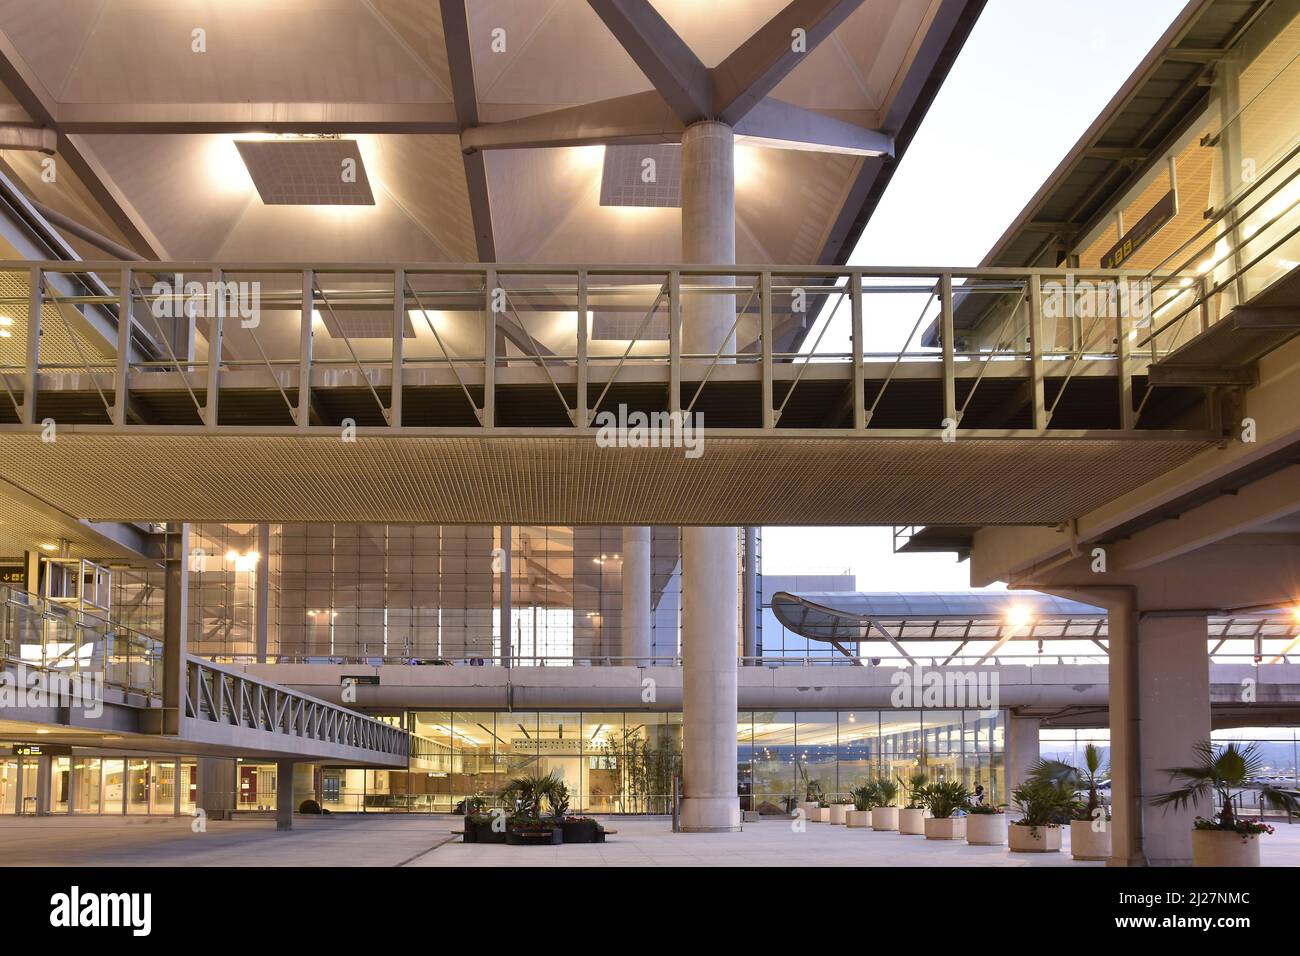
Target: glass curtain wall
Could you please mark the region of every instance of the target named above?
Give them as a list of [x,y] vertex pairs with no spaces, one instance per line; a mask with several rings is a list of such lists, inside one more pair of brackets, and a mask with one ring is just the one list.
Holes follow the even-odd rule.
[[[574,810],[596,813],[669,813],[672,777],[681,771],[681,713],[619,712],[515,712],[419,711],[408,714],[408,728],[417,735],[409,771],[340,771],[336,789],[326,788],[324,805],[335,811],[461,811],[467,797],[493,798],[511,777],[526,773],[556,774],[568,785]],[[737,719],[737,788],[742,807],[768,814],[785,813],[814,780],[829,799],[845,798],[851,789],[880,775],[904,776],[923,764],[934,780],[958,779],[971,788],[981,782],[997,802],[1005,802],[1003,717],[970,711],[843,711],[839,712],[742,712]]]

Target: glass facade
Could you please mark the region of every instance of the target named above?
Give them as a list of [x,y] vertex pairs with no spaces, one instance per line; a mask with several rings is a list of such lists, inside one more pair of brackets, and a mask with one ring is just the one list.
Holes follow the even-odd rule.
[[[192,812],[194,805],[196,780],[194,759],[179,760],[179,774],[183,784],[179,805],[176,800],[177,761],[173,759],[152,759],[145,757],[116,758],[75,754],[49,757],[50,813],[93,814],[171,815],[179,808],[182,814]],[[0,814],[36,814],[41,761],[35,757],[12,757],[0,761]]]
[[[670,813],[672,777],[681,771],[681,713],[635,712],[507,712],[415,711],[408,715],[409,727],[417,736],[408,772],[323,769],[320,784],[324,807],[336,811],[455,812],[467,797],[493,797],[511,777],[524,773],[556,773],[569,785],[572,808],[593,813]],[[972,789],[977,782],[1005,801],[1003,766],[1004,717],[968,711],[924,711],[759,712],[741,712],[737,724],[737,791],[743,808],[771,814],[787,812],[788,800],[801,794],[804,776],[819,783],[827,796],[846,797],[849,790],[878,775],[905,776],[924,762],[933,780],[963,780]]]

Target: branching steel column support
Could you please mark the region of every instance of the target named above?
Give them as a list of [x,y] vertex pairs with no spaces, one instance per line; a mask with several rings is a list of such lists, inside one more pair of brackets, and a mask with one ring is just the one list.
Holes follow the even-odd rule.
[[[738,557],[736,528],[688,527],[682,529],[683,592],[682,637],[683,679],[683,794],[679,827],[686,832],[739,831],[740,813],[737,792],[737,719]],[[682,250],[684,262],[728,264],[735,262],[734,133],[726,124],[708,121],[687,127],[682,142]],[[684,295],[682,342],[686,355],[734,352],[731,331],[736,316],[735,296],[698,292]]]
[[176,736],[180,734],[184,708],[185,677],[187,650],[189,525],[185,524],[172,524],[165,537],[164,636],[163,661],[163,701],[162,720],[163,734]]

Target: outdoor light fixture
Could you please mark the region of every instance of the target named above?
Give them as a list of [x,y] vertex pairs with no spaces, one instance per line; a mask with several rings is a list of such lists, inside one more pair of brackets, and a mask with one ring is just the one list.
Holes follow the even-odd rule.
[[260,558],[260,554],[254,550],[243,554],[231,548],[225,555],[225,560],[229,563],[233,564],[236,572],[247,572],[255,570]]
[[1028,608],[1021,605],[1013,605],[1006,613],[1006,621],[1007,625],[1014,628],[1018,628],[1027,626],[1033,622],[1033,617],[1032,613]]

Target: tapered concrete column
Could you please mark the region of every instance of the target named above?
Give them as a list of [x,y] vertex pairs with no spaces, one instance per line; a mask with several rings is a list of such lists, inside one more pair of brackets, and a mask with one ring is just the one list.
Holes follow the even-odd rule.
[[1006,761],[1007,799],[1009,803],[1011,791],[1025,783],[1031,769],[1040,758],[1040,748],[1039,735],[1041,721],[1036,718],[1019,717],[1009,714],[1007,726]]
[[277,777],[276,781],[277,795],[276,818],[277,830],[291,830],[293,825],[293,814],[295,807],[294,799],[295,795],[295,766],[293,760],[279,760],[277,764]]
[[680,817],[682,830],[707,832],[740,829],[740,812],[737,791],[737,563],[736,532],[734,528],[683,528],[683,798]]
[[[741,829],[737,788],[737,585],[738,563],[736,528],[682,528],[683,794],[680,817],[681,830],[703,832]],[[731,127],[717,122],[700,122],[687,128],[682,138],[682,256],[685,263],[734,264],[735,255],[734,139]],[[701,373],[717,351],[734,352],[733,326],[737,306],[733,296],[686,293],[682,303],[682,352],[710,357],[696,360]],[[712,284],[734,285],[734,279],[713,279]],[[698,285],[702,281],[694,278],[683,284]]]
[[1139,778],[1139,718],[1140,714],[1137,641],[1138,633],[1134,594],[1130,591],[1119,591],[1108,604],[1108,662],[1111,795],[1111,829],[1112,853],[1108,866],[1143,866],[1141,788]]
[[217,758],[199,757],[196,761],[196,809],[202,810],[208,819],[222,820],[231,819],[236,805],[236,792],[238,781],[237,762],[231,758]]
[[[645,525],[622,528],[622,634],[620,655],[624,658],[646,659],[651,655],[651,627],[652,619],[651,596],[651,529]],[[623,664],[646,664],[644,660],[628,661],[624,659]]]
[[1140,613],[1138,629],[1138,696],[1142,706],[1139,723],[1140,789],[1142,800],[1142,844],[1148,866],[1191,865],[1191,830],[1196,816],[1209,817],[1214,810],[1209,801],[1195,802],[1181,811],[1151,806],[1152,798],[1175,787],[1165,769],[1195,764],[1194,744],[1209,739],[1211,730],[1207,617],[1203,614],[1179,615]]

